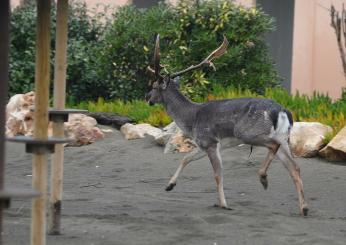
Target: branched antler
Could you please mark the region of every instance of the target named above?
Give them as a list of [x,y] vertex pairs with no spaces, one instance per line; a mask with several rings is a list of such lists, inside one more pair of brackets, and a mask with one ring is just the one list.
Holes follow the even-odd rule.
[[[207,66],[212,67],[215,71],[216,69],[212,61],[212,60],[221,56],[226,52],[229,43],[226,37],[224,35],[223,43],[215,50],[209,54],[207,58],[205,58],[202,62],[197,65],[191,66],[188,68],[170,75],[171,78],[174,78],[183,74],[189,71],[191,71],[199,68],[203,66]],[[164,67],[160,65],[160,37],[158,33],[156,40],[154,55],[154,69],[148,66],[147,71],[155,75],[155,79],[162,80],[163,76],[160,73],[160,69]]]
[[219,57],[225,53],[227,49],[229,43],[226,37],[224,36],[223,42],[220,47],[217,48],[217,49],[210,53],[210,55],[200,63],[197,65],[191,66],[188,68],[178,72],[174,73],[169,77],[173,78],[179,76],[185,73],[199,68],[203,66],[208,66],[213,67],[214,70],[216,70],[215,66],[214,65],[211,61],[214,59]]

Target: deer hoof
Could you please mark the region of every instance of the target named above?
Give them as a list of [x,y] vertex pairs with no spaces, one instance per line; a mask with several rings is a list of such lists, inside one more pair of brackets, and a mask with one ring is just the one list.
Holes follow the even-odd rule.
[[169,184],[166,188],[165,190],[167,191],[171,191],[176,185],[176,183],[169,183]]
[[301,212],[303,216],[307,216],[308,214],[308,210],[309,210],[307,206],[304,206],[301,210]]
[[263,176],[260,176],[260,181],[263,186],[264,189],[266,190],[268,188],[268,184],[267,175]]
[[218,204],[214,204],[214,207],[221,208],[225,210],[233,210],[233,209],[227,206],[222,206]]

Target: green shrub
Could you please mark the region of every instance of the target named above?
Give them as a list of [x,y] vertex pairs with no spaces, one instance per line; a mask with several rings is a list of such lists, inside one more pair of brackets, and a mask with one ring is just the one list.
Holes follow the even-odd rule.
[[[69,38],[68,45],[67,93],[75,98],[88,99],[95,99],[95,97],[88,96],[89,89],[94,89],[94,82],[97,78],[94,70],[95,64],[95,47],[99,44],[106,25],[108,23],[104,13],[91,15],[87,10],[85,3],[77,2],[72,2],[69,6],[69,21],[68,34]],[[35,63],[36,20],[36,6],[35,1],[31,1],[26,4],[16,7],[11,14],[11,22],[10,61],[10,76],[9,91],[10,95],[27,92],[34,89]],[[51,17],[52,21],[51,28],[51,74],[53,74],[53,70],[55,46],[56,5],[52,4]],[[99,96],[106,96],[101,92]]]
[[105,35],[105,43],[99,52],[102,56],[100,62],[100,77],[104,78],[104,87],[111,90],[108,98],[121,98],[127,100],[142,98],[147,88],[149,78],[146,70],[152,58],[156,33],[160,33],[161,39],[161,62],[165,67],[165,72],[172,72],[183,69],[193,64],[199,63],[204,58],[221,43],[224,35],[229,39],[230,45],[227,53],[216,62],[217,72],[207,69],[193,72],[182,77],[183,91],[195,98],[206,95],[212,84],[219,84],[225,86],[234,85],[243,87],[259,93],[264,93],[265,88],[276,85],[278,78],[274,70],[263,40],[263,34],[273,29],[272,19],[259,10],[253,9],[247,9],[233,4],[226,0],[220,1],[203,1],[197,5],[190,5],[185,1],[180,1],[177,7],[162,5],[145,10],[141,10],[128,6],[117,9],[114,15],[114,22]]
[[[181,0],[177,7],[161,5],[145,10],[127,6],[115,10],[111,22],[103,11],[100,15],[89,14],[84,4],[74,2],[70,3],[67,84],[67,92],[70,100],[78,101],[87,100],[94,100],[98,98],[131,100],[142,98],[148,87],[149,78],[146,69],[152,60],[155,37],[157,33],[161,33],[162,61],[166,71],[177,71],[200,61],[221,43],[223,34],[230,40],[230,46],[226,55],[217,60],[217,72],[206,69],[188,74],[182,78],[183,90],[195,98],[206,95],[213,83],[225,86],[234,85],[249,89],[263,94],[265,87],[276,85],[277,78],[263,40],[263,34],[273,28],[272,20],[260,11],[237,6],[226,0],[216,1],[204,1],[197,5],[188,5],[186,0]],[[35,46],[35,19],[36,13],[35,4],[29,4],[14,9],[11,18],[11,40],[10,61],[11,73],[10,94],[25,92],[33,89],[34,78]],[[54,64],[55,21],[56,6],[52,8],[52,64]]]
[[34,84],[35,58],[35,41],[36,33],[35,28],[36,24],[35,20],[36,16],[36,12],[34,7],[31,3],[24,6],[15,8],[11,15],[10,32],[10,49],[9,76],[10,74],[9,91],[10,95],[26,92],[33,90]]

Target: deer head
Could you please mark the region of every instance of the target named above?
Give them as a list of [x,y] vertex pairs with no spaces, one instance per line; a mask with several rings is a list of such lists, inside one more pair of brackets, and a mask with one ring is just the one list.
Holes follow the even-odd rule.
[[200,63],[196,65],[193,65],[183,70],[166,76],[162,76],[160,72],[161,67],[160,62],[160,47],[159,43],[160,41],[160,37],[158,33],[156,40],[154,55],[154,69],[148,67],[148,71],[155,76],[155,80],[152,84],[152,88],[150,92],[146,96],[146,101],[151,105],[158,103],[163,103],[163,93],[171,88],[178,88],[178,84],[179,76],[190,71],[198,69],[205,66],[212,67],[215,71],[215,67],[211,60],[219,57],[225,53],[229,43],[225,36],[222,44],[217,49],[213,51]]

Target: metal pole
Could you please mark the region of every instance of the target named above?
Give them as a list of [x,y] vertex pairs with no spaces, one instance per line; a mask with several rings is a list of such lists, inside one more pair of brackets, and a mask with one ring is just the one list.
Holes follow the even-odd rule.
[[[50,66],[50,16],[51,0],[37,0],[37,22],[36,45],[36,58],[35,81],[35,90],[36,94],[35,98],[34,127],[34,138],[39,139],[47,139],[48,117]],[[46,243],[45,235],[46,231],[46,221],[45,217],[46,211],[45,203],[46,199],[47,179],[47,154],[33,154],[33,188],[37,190],[41,193],[40,197],[33,200],[32,205],[31,239],[31,245],[45,245]]]
[[[56,51],[55,54],[54,86],[54,109],[61,110],[65,108],[66,73],[67,48],[68,28],[68,0],[58,0],[57,5],[56,43],[55,46]],[[55,147],[55,152],[52,157],[51,174],[51,193],[49,203],[49,213],[48,234],[56,235],[61,233],[60,229],[62,197],[63,179],[64,146],[58,143]],[[64,122],[53,122],[53,136],[59,138],[64,138]]]
[[[4,186],[4,149],[5,147],[4,142],[5,114],[5,106],[6,102],[8,86],[8,62],[9,40],[9,22],[10,10],[9,0],[2,0],[0,3],[0,56],[0,190],[3,190]],[[0,200],[0,245],[2,244],[2,229],[3,207],[4,202]]]

